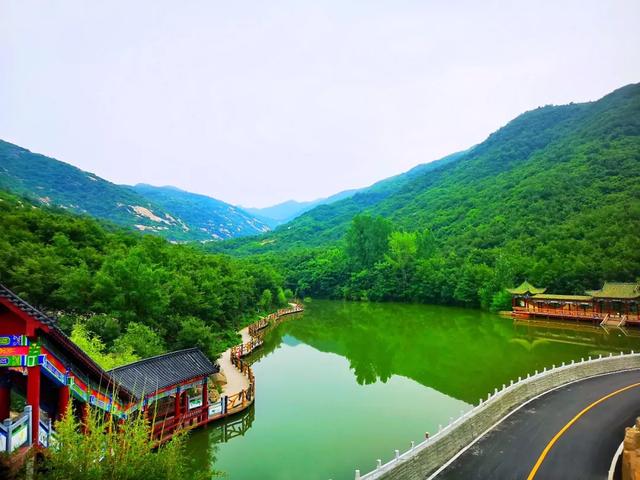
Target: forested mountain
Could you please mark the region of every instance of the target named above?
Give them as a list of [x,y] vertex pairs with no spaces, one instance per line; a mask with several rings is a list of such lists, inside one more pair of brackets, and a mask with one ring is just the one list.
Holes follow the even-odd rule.
[[204,234],[206,238],[220,239],[254,235],[258,232],[265,232],[271,230],[267,225],[248,213],[239,208],[210,197],[185,191],[172,186],[159,187],[143,184],[138,184],[132,188],[138,193],[163,208],[170,211],[193,230]]
[[211,198],[180,191],[143,186],[135,188],[113,184],[93,174],[52,158],[33,153],[23,148],[0,140],[0,188],[26,197],[40,204],[56,206],[75,213],[85,214],[137,230],[162,236],[168,239],[181,241],[194,240],[206,241],[260,233],[269,228],[250,215],[233,206]]
[[352,189],[343,191],[325,198],[322,198],[311,201],[301,201],[291,200],[268,207],[260,208],[243,208],[248,212],[267,223],[272,228],[287,222],[320,205],[330,204],[354,195],[361,189]]
[[[220,247],[240,254],[280,252],[276,259],[285,258],[290,262],[288,282],[313,295],[384,299],[412,299],[440,303],[487,304],[504,286],[523,278],[561,292],[576,292],[597,287],[605,280],[635,280],[640,273],[640,83],[623,87],[595,102],[543,107],[524,113],[468,151],[419,167],[417,171],[383,182],[348,199],[316,208],[261,238],[224,242]],[[372,241],[380,235],[384,241]]]

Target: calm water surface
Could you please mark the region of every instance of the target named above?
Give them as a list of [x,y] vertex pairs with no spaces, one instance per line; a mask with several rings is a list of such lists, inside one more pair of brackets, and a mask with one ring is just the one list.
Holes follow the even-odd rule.
[[306,313],[291,317],[268,333],[264,345],[250,357],[256,377],[257,389],[255,406],[243,414],[192,433],[188,446],[189,453],[199,465],[208,464],[225,472],[231,480],[352,479],[357,467],[364,473],[374,468],[376,459],[389,460],[395,449],[405,450],[412,440],[421,441],[426,432],[436,432],[439,424],[445,424],[495,388],[537,369],[585,357],[640,348],[640,339],[592,327],[556,326],[536,326],[515,323],[510,319],[475,310],[418,305],[352,303],[316,300],[306,305]]

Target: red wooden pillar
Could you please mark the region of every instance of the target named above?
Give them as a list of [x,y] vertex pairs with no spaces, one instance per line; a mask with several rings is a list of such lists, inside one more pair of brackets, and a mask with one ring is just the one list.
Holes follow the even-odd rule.
[[27,404],[32,407],[32,437],[34,444],[37,444],[39,437],[40,394],[40,385],[41,367],[39,365],[31,367],[28,367],[27,390]]
[[70,390],[68,385],[64,385],[58,389],[58,400],[57,419],[60,420],[64,417],[68,407],[70,398]]
[[10,417],[10,403],[11,385],[8,378],[8,372],[5,371],[3,376],[0,379],[0,422]]
[[174,411],[174,417],[177,418],[181,416],[181,395],[180,388],[178,387],[175,398]]
[[202,399],[203,411],[202,420],[204,421],[208,420],[208,380],[206,377],[202,387]]

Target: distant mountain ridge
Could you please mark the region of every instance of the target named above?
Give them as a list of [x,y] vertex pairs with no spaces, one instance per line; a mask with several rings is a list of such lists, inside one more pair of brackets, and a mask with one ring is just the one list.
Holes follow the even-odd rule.
[[261,233],[270,229],[267,225],[239,208],[209,197],[184,192],[174,187],[155,187],[140,185],[133,187],[115,184],[71,165],[43,155],[34,153],[22,147],[0,140],[0,188],[21,195],[41,204],[59,207],[75,213],[88,215],[139,231],[156,234],[173,241],[211,241]]
[[438,160],[418,165],[405,172],[379,181],[367,187],[346,190],[327,197],[317,199],[312,201],[302,202],[291,200],[268,207],[260,208],[244,208],[244,210],[257,216],[274,228],[295,219],[319,206],[330,205],[343,200],[349,199],[357,195],[385,196],[394,191],[414,177],[456,160],[471,150],[469,149],[464,151],[451,154]]
[[320,205],[330,204],[335,202],[352,196],[363,189],[349,189],[330,196],[310,201],[302,201],[290,200],[268,207],[259,208],[247,207],[241,207],[246,211],[265,221],[273,228],[296,218],[306,212]]

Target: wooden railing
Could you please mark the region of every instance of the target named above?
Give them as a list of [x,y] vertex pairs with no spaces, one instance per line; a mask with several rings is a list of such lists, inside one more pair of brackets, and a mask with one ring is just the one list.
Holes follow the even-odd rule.
[[636,313],[622,314],[618,316],[607,312],[598,312],[591,309],[546,308],[544,307],[526,307],[514,306],[513,311],[514,315],[523,314],[541,315],[543,316],[585,319],[603,322],[606,318],[607,321],[615,319],[619,321],[623,319],[622,325],[627,322],[640,322],[640,312]]
[[230,359],[232,363],[248,380],[249,386],[237,393],[223,396],[216,402],[190,410],[178,417],[167,417],[154,423],[152,430],[152,438],[159,444],[164,442],[171,438],[174,433],[180,430],[190,429],[244,410],[252,404],[255,398],[255,376],[249,363],[242,358],[248,355],[263,344],[263,330],[278,321],[284,316],[305,311],[301,304],[296,303],[289,308],[279,310],[249,325],[248,330],[251,340],[231,348]]

